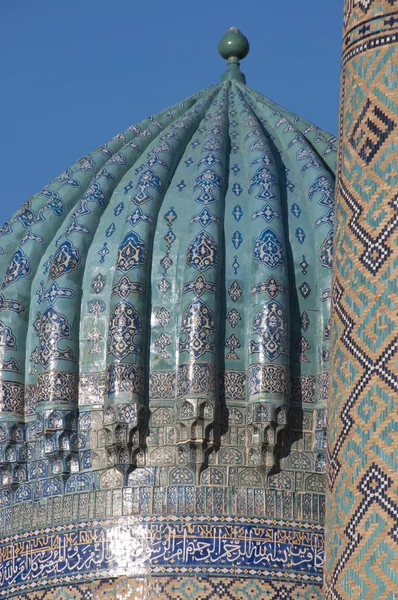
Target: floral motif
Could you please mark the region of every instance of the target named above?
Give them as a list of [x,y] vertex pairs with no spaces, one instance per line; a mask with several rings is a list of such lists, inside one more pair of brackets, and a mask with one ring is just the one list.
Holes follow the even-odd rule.
[[137,206],[133,212],[128,216],[126,220],[130,224],[134,227],[141,221],[146,222],[152,225],[154,222],[154,220],[152,216],[148,214],[143,212],[140,207]]
[[215,340],[216,328],[216,322],[214,314],[206,303],[199,298],[195,298],[189,305],[183,314],[179,347],[180,352],[187,352],[196,359],[203,355],[206,351],[214,353],[216,350]]
[[171,345],[171,340],[169,336],[163,333],[156,339],[154,343],[155,347],[159,349],[158,350],[157,357],[160,358],[166,359],[170,358],[170,356],[169,352],[167,352],[166,348]]
[[301,173],[310,168],[322,169],[322,164],[317,158],[315,154],[309,147],[305,146],[297,152],[296,157],[297,161],[305,160],[309,160],[301,169]]
[[250,181],[249,192],[250,194],[256,187],[260,187],[260,191],[256,194],[256,198],[262,200],[272,200],[276,198],[275,194],[272,192],[272,188],[277,185],[277,181],[275,176],[264,166],[258,169],[255,174]]
[[275,269],[284,263],[284,247],[276,232],[269,228],[266,228],[256,240],[253,251],[253,256],[256,261],[264,264],[271,269]]
[[177,214],[173,206],[165,213],[164,217],[167,223],[170,229],[173,223],[177,218]]
[[203,164],[204,164],[209,167],[213,166],[216,164],[222,164],[220,160],[217,158],[216,158],[214,154],[210,153],[205,157],[203,158],[199,161],[198,165]]
[[235,309],[230,310],[227,315],[228,322],[229,322],[232,328],[235,328],[241,319],[241,316],[239,312],[234,308]]
[[323,176],[318,176],[315,180],[309,191],[309,201],[312,201],[316,194],[320,194],[320,197],[317,204],[331,208],[334,203],[334,188],[332,183],[327,177]]
[[189,292],[193,292],[197,296],[199,297],[203,295],[203,293],[208,292],[213,294],[217,294],[217,285],[211,282],[207,281],[203,275],[199,274],[193,281],[188,282],[184,285],[183,292],[184,294]]
[[104,277],[100,274],[98,274],[96,278],[94,278],[91,284],[91,286],[93,290],[97,295],[101,292],[105,285],[105,281]]
[[333,257],[333,230],[331,230],[326,237],[320,249],[319,253],[319,257],[321,265],[329,269],[333,268],[332,267]]
[[161,281],[158,284],[158,289],[160,294],[164,299],[171,286],[171,285],[169,281],[164,277],[163,277]]
[[241,233],[238,230],[234,232],[234,233],[231,240],[235,248],[235,249],[239,249],[240,246],[243,240]]
[[106,203],[105,195],[103,191],[99,185],[95,180],[89,187],[81,199],[86,202],[95,202],[100,208],[104,208]]
[[165,327],[165,326],[169,321],[171,316],[170,312],[165,308],[163,307],[156,311],[155,316],[157,321],[160,325],[161,327]]
[[150,188],[158,190],[161,194],[163,191],[163,187],[159,177],[156,176],[153,171],[149,169],[144,172],[140,177],[136,186],[138,192],[133,196],[132,201],[138,206],[152,199],[152,197],[149,191]]
[[320,217],[315,221],[315,228],[319,228],[322,224],[326,224],[332,227],[333,227],[334,223],[334,208],[331,208],[326,215],[323,215]]
[[78,219],[72,219],[71,223],[68,227],[65,232],[65,236],[69,236],[70,234],[75,232],[78,233],[85,235],[89,234],[90,232],[89,228],[85,226],[80,224],[77,220]]
[[254,212],[252,216],[251,215],[251,220],[253,221],[258,218],[262,217],[268,223],[269,223],[275,218],[280,218],[280,214],[276,211],[269,205],[267,205],[262,209]]
[[19,279],[24,277],[31,272],[31,268],[29,260],[27,256],[19,248],[14,254],[9,264],[2,283],[2,289],[4,289]]
[[5,350],[13,350],[13,351],[17,350],[16,339],[12,332],[11,328],[7,326],[0,320],[0,355],[2,355]]
[[287,288],[274,277],[270,276],[267,281],[256,284],[252,287],[251,293],[252,297],[254,295],[265,293],[272,299],[276,298],[280,294],[287,294]]
[[263,353],[270,361],[274,361],[282,355],[288,355],[288,337],[287,316],[285,311],[281,304],[276,301],[272,301],[265,305],[256,315],[253,322],[253,329],[252,333],[258,341],[251,340],[250,345],[250,353]]
[[45,221],[44,214],[45,210],[51,210],[55,215],[59,216],[64,213],[64,203],[58,193],[48,189],[42,191],[40,195],[46,196],[48,199],[40,210],[37,215],[36,222]]
[[32,229],[28,229],[28,230],[23,237],[20,242],[20,247],[24,246],[28,241],[36,242],[34,243],[42,244],[44,240],[42,236],[32,233]]
[[14,382],[0,381],[0,404],[2,412],[23,413],[24,409],[24,387],[22,384]]
[[202,153],[203,152],[208,152],[206,151],[216,152],[220,152],[224,150],[224,149],[223,145],[215,138],[211,138],[203,147]]
[[[270,157],[267,153],[268,152],[263,152],[262,156],[258,158],[251,162],[251,165],[257,164],[259,163],[266,167],[271,167],[273,163]],[[256,149],[261,151],[266,150],[266,146],[263,142],[262,140],[258,140],[258,146],[256,146],[257,143],[255,142],[251,145],[250,150],[252,151]]]
[[75,295],[74,291],[69,288],[60,288],[54,280],[47,291],[44,290],[44,281],[40,281],[40,286],[35,294],[38,296],[38,305],[45,301],[49,301],[49,304],[53,305],[61,298],[68,299],[72,299]]
[[215,216],[211,213],[207,207],[203,208],[203,209],[200,214],[195,216],[190,220],[190,224],[197,222],[199,222],[200,223],[202,227],[206,227],[211,223],[213,222],[220,223],[220,220]]
[[176,186],[179,192],[181,192],[186,188],[186,184],[184,180],[180,180],[182,181]]
[[38,313],[34,324],[34,328],[40,344],[32,352],[30,359],[34,364],[33,372],[36,372],[38,363],[46,369],[53,360],[63,360],[75,362],[75,358],[72,349],[68,347],[62,350],[58,348],[59,342],[64,339],[71,339],[71,328],[67,318],[52,306],[49,306],[42,314]]
[[50,268],[50,275],[52,279],[58,278],[66,273],[69,273],[77,269],[80,262],[80,258],[78,250],[69,240],[67,240],[61,244],[53,258]]
[[106,237],[111,237],[115,231],[116,229],[115,223],[111,223],[107,229],[106,229],[105,233]]
[[219,258],[219,254],[217,244],[210,234],[204,231],[200,231],[195,237],[188,247],[186,260],[188,265],[202,272],[203,272],[217,265]]
[[202,190],[198,197],[197,195],[196,201],[203,204],[210,204],[216,202],[217,200],[213,193],[215,189],[220,189],[222,181],[220,177],[211,169],[207,169],[198,176],[196,180],[194,186],[194,190],[199,188]]
[[92,342],[92,345],[89,351],[89,354],[93,354],[98,353],[101,351],[101,347],[98,342],[102,340],[104,338],[103,337],[100,331],[97,327],[93,327],[89,333],[87,339]]
[[177,214],[173,206],[165,213],[164,217],[168,225],[168,229],[166,233],[163,238],[166,243],[166,252],[164,257],[160,260],[160,264],[163,269],[163,276],[166,277],[168,269],[173,265],[173,261],[170,255],[172,245],[176,239],[176,237],[173,231],[172,226],[173,222],[177,219]]
[[89,156],[85,156],[78,160],[78,163],[80,163],[80,171],[86,172],[94,170],[96,165],[95,161],[90,157]]
[[297,228],[296,230],[296,234],[295,234],[300,244],[303,244],[306,237],[306,235],[305,231],[301,228]]
[[302,212],[300,207],[298,204],[294,203],[291,208],[291,211],[293,215],[297,218],[299,218]]
[[231,285],[228,290],[228,293],[234,303],[240,298],[243,292],[239,285],[237,281],[235,280]]
[[238,355],[235,352],[236,349],[241,347],[240,341],[238,340],[234,334],[232,334],[232,335],[228,337],[225,343],[225,345],[229,348],[229,352],[226,356],[227,359],[234,360],[238,359]]
[[138,282],[131,282],[127,275],[123,275],[120,279],[118,283],[113,286],[111,296],[119,295],[122,298],[126,298],[129,294],[134,293],[143,294],[145,290],[145,286]]
[[22,371],[16,359],[15,358],[9,359],[11,360],[6,361],[0,358],[0,371],[7,371],[22,374]]
[[[118,391],[125,392],[132,392],[141,395],[144,393],[144,373],[142,367],[135,364],[114,363],[108,366],[106,384],[105,389],[107,393],[114,393]],[[129,408],[133,408],[131,404]]]
[[105,257],[110,253],[110,250],[108,248],[107,242],[104,242],[102,247],[99,251],[98,254],[100,257],[100,262],[102,265],[105,261]]
[[296,342],[295,346],[299,351],[300,352],[299,359],[300,362],[306,362],[306,363],[310,362],[305,353],[306,351],[311,349],[311,346],[309,342],[303,336]]
[[238,197],[240,196],[243,190],[242,186],[240,184],[236,183],[232,186],[232,190],[234,194]]
[[0,226],[0,237],[3,236],[8,235],[13,232],[11,226],[10,221],[6,221],[3,225]]
[[238,257],[236,254],[234,257],[234,260],[232,264],[232,267],[234,271],[234,274],[237,275],[239,267],[240,267],[240,263],[238,261]]
[[154,399],[159,399],[170,398],[174,397],[175,393],[175,372],[167,372],[157,371],[150,373],[149,377],[150,397]]
[[89,302],[88,305],[88,312],[94,316],[96,318],[98,318],[101,313],[105,312],[106,306],[104,302],[100,300],[96,299],[94,300]]
[[126,273],[135,268],[137,268],[144,264],[148,255],[148,251],[145,243],[135,231],[130,231],[125,236],[120,246],[116,267],[121,272]]
[[141,354],[141,339],[142,325],[140,316],[131,303],[127,302],[120,302],[115,307],[110,317],[108,339],[108,353],[113,355],[120,360],[125,358],[130,354]]
[[22,303],[16,300],[10,299],[5,299],[4,295],[0,293],[0,311],[4,311],[7,310],[18,313],[23,312],[25,309]]
[[307,331],[310,324],[310,320],[307,312],[305,311],[303,311],[300,318],[301,328],[304,330],[302,331]]
[[233,210],[232,213],[233,216],[236,221],[239,222],[243,215],[243,211],[241,207],[238,205],[236,205]]
[[36,222],[37,217],[33,210],[31,210],[31,201],[27,201],[21,208],[18,214],[13,218],[12,222],[20,222],[25,228],[29,228],[33,224]]
[[305,255],[303,255],[303,258],[300,264],[302,271],[302,272],[305,276],[307,273],[307,269],[309,265],[306,260]]
[[304,282],[298,288],[300,292],[304,299],[307,299],[309,296],[311,292],[311,288],[308,283]]

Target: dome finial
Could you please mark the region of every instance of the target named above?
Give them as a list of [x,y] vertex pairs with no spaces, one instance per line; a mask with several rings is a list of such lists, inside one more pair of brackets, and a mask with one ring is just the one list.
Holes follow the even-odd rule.
[[219,43],[218,48],[220,54],[223,58],[228,60],[227,70],[223,75],[221,79],[222,82],[230,80],[238,81],[242,83],[246,83],[245,76],[240,70],[240,65],[239,61],[243,59],[248,55],[250,48],[248,40],[239,29],[235,27],[231,27],[228,31],[222,38]]

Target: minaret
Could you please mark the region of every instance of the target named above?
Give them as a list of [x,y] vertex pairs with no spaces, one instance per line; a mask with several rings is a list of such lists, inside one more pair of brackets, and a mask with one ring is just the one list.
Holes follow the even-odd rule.
[[328,600],[365,599],[391,600],[397,596],[398,511],[397,428],[398,386],[398,226],[397,148],[398,140],[397,72],[398,8],[396,0],[345,0],[344,16],[337,194],[336,205],[330,385],[328,420],[329,484],[327,521],[327,583],[325,596]]

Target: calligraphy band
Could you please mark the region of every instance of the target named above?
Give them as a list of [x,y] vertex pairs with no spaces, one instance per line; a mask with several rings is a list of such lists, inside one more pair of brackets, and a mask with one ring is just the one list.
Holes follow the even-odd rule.
[[0,597],[9,598],[11,593],[30,590],[58,583],[109,577],[180,574],[222,575],[303,582],[321,585],[324,554],[324,541],[323,528],[319,525],[304,523],[292,523],[270,519],[196,516],[177,517],[128,517],[91,521],[43,529],[0,539]]

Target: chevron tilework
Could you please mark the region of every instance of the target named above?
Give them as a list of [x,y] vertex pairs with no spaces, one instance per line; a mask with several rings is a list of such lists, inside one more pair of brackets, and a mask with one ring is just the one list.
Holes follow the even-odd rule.
[[397,184],[398,110],[396,89],[398,73],[398,6],[394,0],[345,0],[341,90],[340,133],[333,284],[330,381],[331,389],[328,413],[328,513],[326,524],[327,581],[325,596],[328,600],[345,600],[352,597],[361,600],[394,600],[398,589],[398,475],[396,467],[398,452],[398,427],[396,417],[398,401],[398,315],[396,298],[398,289],[398,203]]

